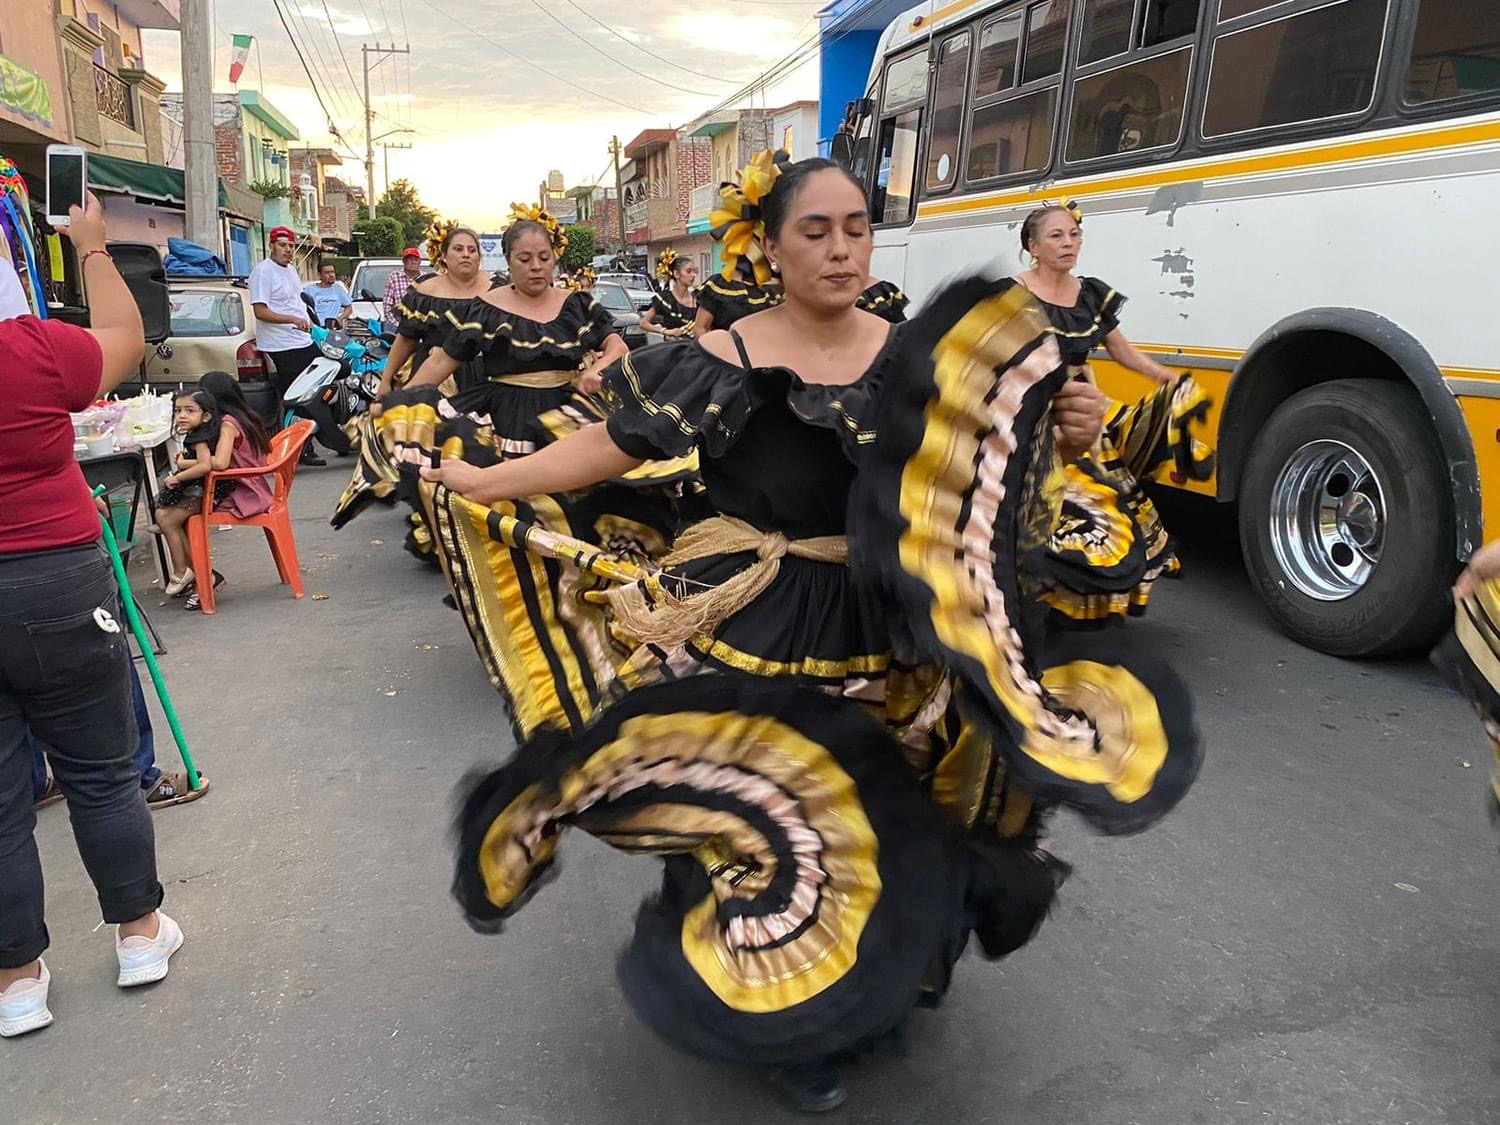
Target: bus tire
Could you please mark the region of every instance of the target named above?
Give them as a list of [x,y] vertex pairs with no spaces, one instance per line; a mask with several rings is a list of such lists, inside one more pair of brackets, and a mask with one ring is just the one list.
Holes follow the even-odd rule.
[[1419,394],[1403,383],[1374,379],[1347,379],[1318,384],[1291,397],[1278,407],[1255,438],[1241,484],[1238,520],[1242,554],[1258,593],[1283,631],[1306,646],[1337,656],[1376,656],[1429,645],[1453,619],[1448,585],[1455,573],[1453,515],[1444,462]]

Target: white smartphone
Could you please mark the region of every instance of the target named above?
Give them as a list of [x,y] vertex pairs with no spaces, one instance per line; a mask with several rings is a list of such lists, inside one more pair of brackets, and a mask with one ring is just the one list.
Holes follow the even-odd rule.
[[70,206],[83,206],[86,182],[86,150],[80,147],[53,144],[46,148],[46,221],[53,226],[66,226],[70,224]]

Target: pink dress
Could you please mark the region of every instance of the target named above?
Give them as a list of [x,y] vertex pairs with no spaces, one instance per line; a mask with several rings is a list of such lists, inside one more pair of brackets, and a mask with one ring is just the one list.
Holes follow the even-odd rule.
[[[269,476],[251,476],[234,479],[233,489],[227,497],[215,505],[218,510],[228,511],[238,518],[247,518],[267,511],[272,504],[273,496]],[[223,425],[232,429],[235,435],[230,460],[230,468],[236,469],[266,465],[266,457],[255,450],[232,417],[224,415]]]

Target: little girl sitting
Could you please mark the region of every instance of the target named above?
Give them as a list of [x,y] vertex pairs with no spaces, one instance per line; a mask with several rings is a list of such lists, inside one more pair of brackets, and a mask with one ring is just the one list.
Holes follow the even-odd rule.
[[[182,451],[177,458],[175,471],[164,479],[157,501],[156,523],[150,529],[160,533],[166,541],[173,575],[165,588],[169,597],[179,597],[193,585],[195,578],[190,565],[191,557],[185,526],[189,517],[203,511],[205,479],[214,467],[213,460],[222,432],[222,414],[213,396],[204,390],[179,392],[174,401],[174,419],[176,432],[181,435]],[[235,488],[232,480],[215,484],[215,503],[222,501]]]

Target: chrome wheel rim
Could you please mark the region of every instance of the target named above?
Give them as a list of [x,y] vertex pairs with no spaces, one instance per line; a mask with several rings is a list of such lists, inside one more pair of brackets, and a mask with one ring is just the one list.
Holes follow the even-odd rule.
[[1363,589],[1381,559],[1386,531],[1384,488],[1368,460],[1355,449],[1339,441],[1321,440],[1307,443],[1290,456],[1273,485],[1270,509],[1270,541],[1282,572],[1301,593],[1320,601],[1340,601]]

